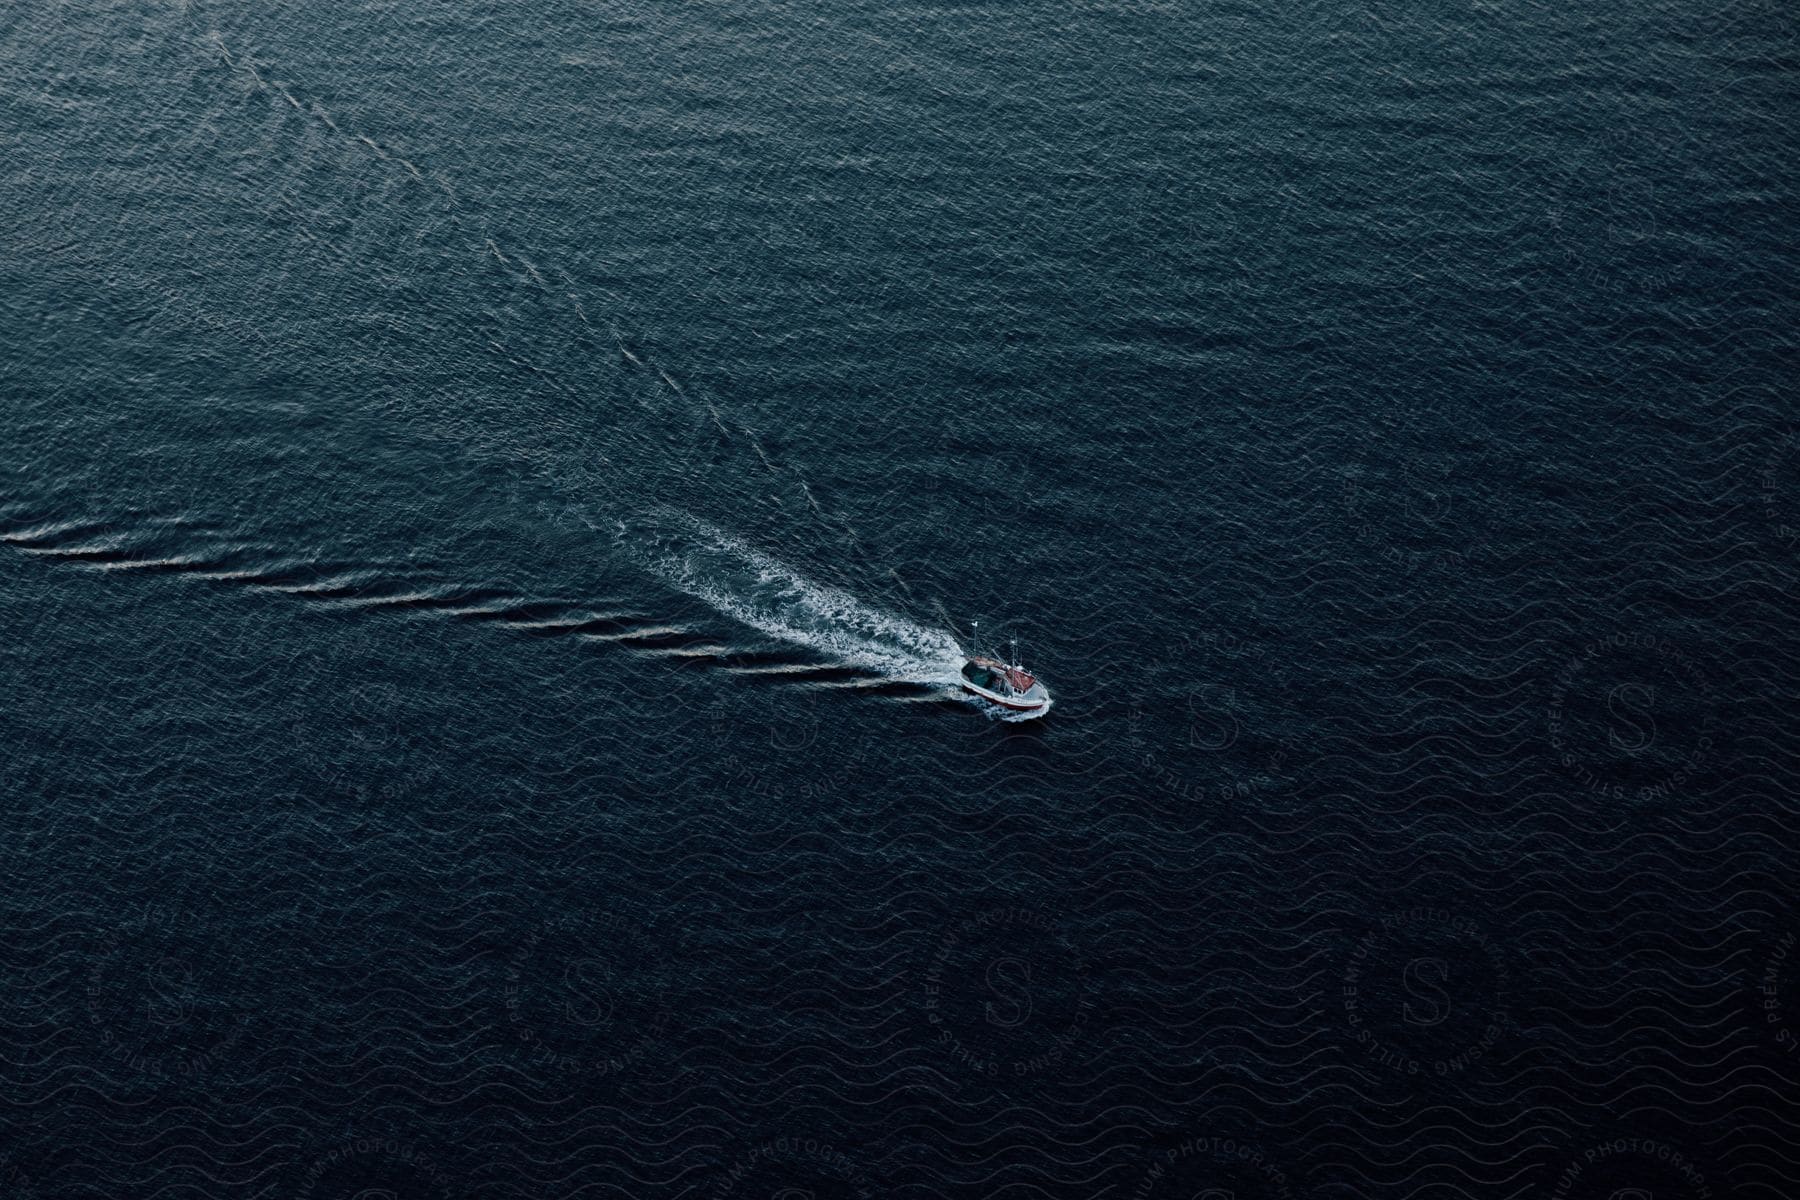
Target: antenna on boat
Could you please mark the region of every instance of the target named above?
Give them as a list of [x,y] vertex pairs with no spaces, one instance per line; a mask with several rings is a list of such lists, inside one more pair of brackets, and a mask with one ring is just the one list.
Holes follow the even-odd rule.
[[979,621],[971,621],[971,627],[972,631],[970,652],[971,656],[980,654],[979,631]]
[[1016,668],[1019,664],[1017,649],[1018,640],[1015,636],[1014,638],[1009,639],[1009,643],[1011,656],[1010,661],[1010,665]]

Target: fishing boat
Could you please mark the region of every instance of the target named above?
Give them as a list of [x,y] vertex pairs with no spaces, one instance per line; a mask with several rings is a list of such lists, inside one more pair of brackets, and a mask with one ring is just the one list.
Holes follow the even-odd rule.
[[1016,639],[1010,643],[1009,661],[1003,662],[993,657],[970,653],[961,670],[961,686],[964,691],[1012,711],[1024,714],[1040,714],[1051,706],[1048,690],[1018,662]]

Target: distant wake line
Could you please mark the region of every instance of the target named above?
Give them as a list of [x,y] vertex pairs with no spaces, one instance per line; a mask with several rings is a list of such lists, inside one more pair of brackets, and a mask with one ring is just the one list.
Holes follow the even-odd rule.
[[872,607],[839,588],[814,581],[714,526],[683,514],[672,514],[636,549],[653,572],[679,590],[701,600],[727,616],[768,635],[899,681],[932,684],[955,684],[962,662],[962,651],[950,633],[921,626]]

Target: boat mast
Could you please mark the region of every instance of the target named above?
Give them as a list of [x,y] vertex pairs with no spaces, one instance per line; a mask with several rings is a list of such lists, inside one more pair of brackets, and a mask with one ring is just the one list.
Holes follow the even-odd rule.
[[1010,652],[1011,656],[1010,663],[1011,666],[1017,668],[1019,665],[1017,649],[1017,637],[1009,639]]

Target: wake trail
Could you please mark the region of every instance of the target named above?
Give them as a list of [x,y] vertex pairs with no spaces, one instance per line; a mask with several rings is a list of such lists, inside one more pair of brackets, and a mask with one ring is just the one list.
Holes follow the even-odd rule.
[[[845,591],[809,579],[717,529],[689,520],[685,539],[665,540],[653,566],[665,579],[731,617],[765,633],[897,680],[955,684],[963,655],[951,634],[875,609]],[[838,526],[796,465],[774,459],[754,430],[703,389],[683,384],[651,354],[634,352],[621,334],[615,318],[610,331],[624,363],[655,378],[684,404],[700,403],[723,439],[742,438],[768,473],[792,476],[809,510],[822,523]],[[391,152],[366,133],[341,126],[316,99],[304,103],[285,82],[275,85],[292,109],[313,116],[340,137],[391,168],[403,167],[414,180],[435,179],[457,210],[461,207],[450,181],[437,171],[424,172],[397,149]],[[519,269],[546,294],[552,291],[539,267],[518,249],[508,255],[492,231],[479,222],[463,222],[452,213],[451,219],[480,236],[480,250],[506,269]],[[260,88],[267,87],[250,53],[231,54],[222,35],[212,30],[209,40],[227,66],[247,73]],[[565,295],[583,329],[594,331],[569,272],[546,260],[568,288]],[[489,344],[510,360],[548,378],[552,374],[530,360],[515,357],[490,337]]]
[[714,525],[681,513],[666,513],[648,527],[622,528],[628,552],[669,585],[739,622],[765,634],[896,681],[923,684],[955,684],[964,658],[954,636],[881,610],[842,589],[811,579]]

